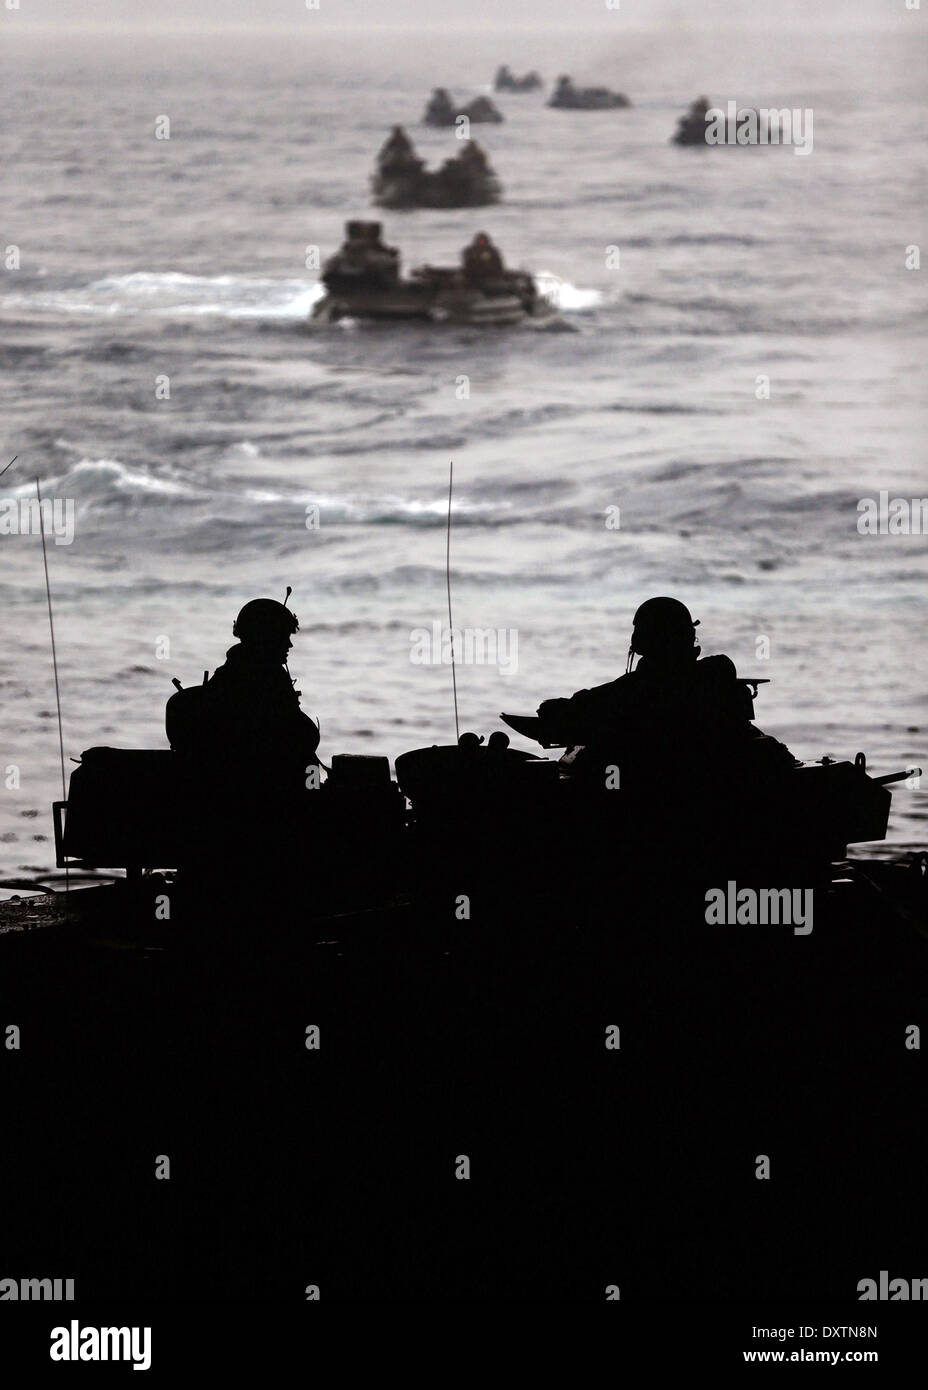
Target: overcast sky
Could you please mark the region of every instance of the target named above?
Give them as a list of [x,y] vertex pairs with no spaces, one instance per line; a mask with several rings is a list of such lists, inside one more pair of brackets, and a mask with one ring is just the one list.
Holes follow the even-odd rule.
[[154,27],[245,24],[260,28],[317,23],[325,27],[337,26],[451,28],[515,27],[529,29],[554,25],[581,28],[661,27],[710,28],[734,22],[749,27],[800,30],[827,26],[839,31],[855,28],[909,25],[922,38],[928,30],[928,0],[919,11],[906,11],[905,0],[619,0],[620,9],[607,9],[607,0],[318,0],[319,9],[308,13],[306,0],[19,0],[19,10],[6,10],[6,0],[0,0],[4,27],[108,25]]

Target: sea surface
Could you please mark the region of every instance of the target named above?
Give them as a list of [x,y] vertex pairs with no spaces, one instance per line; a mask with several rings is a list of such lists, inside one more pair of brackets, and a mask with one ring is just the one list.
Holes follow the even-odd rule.
[[[189,684],[222,662],[241,603],[291,587],[300,625],[290,663],[307,711],[322,721],[322,752],[397,753],[454,736],[450,668],[412,660],[415,630],[446,622],[445,531],[449,462],[454,462],[452,565],[454,625],[504,632],[506,664],[463,664],[456,673],[462,727],[490,733],[500,711],[532,712],[540,701],[620,674],[635,606],[656,592],[680,596],[699,619],[703,652],[728,651],[744,675],[770,678],[757,700],[757,722],[804,758],[866,756],[878,774],[928,761],[925,535],[859,534],[861,499],[925,497],[927,269],[906,269],[906,247],[928,248],[926,31],[920,22],[907,34],[616,34],[322,34],[284,38],[3,36],[3,247],[18,246],[21,265],[0,275],[2,415],[0,501],[43,494],[74,504],[72,544],[48,543],[66,760],[95,745],[164,747],[163,710],[174,676]],[[307,322],[319,290],[311,250],[331,254],[349,217],[374,217],[367,179],[390,125],[401,121],[432,164],[455,152],[454,136],[418,124],[431,87],[478,94],[502,61],[626,90],[632,109],[590,114],[546,110],[544,94],[498,97],[505,124],[474,128],[506,190],[498,208],[384,214],[385,234],[410,266],[453,262],[476,230],[489,230],[510,263],[545,275],[563,309],[554,327],[486,331]],[[49,804],[61,791],[54,687],[40,537],[0,534],[0,874],[30,878],[53,866]],[[702,91],[714,102],[812,108],[815,147],[807,157],[782,148],[680,149],[669,143],[678,115]],[[926,845],[927,777],[895,790],[890,845]],[[686,835],[686,784],[669,785]],[[158,117],[170,117],[170,140],[154,138]]]

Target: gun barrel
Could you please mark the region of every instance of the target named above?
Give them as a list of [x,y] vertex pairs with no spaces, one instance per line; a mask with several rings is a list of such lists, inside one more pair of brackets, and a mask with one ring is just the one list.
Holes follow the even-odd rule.
[[912,777],[921,775],[922,768],[913,767],[908,769],[888,774],[872,779],[875,783],[881,785],[887,785]]

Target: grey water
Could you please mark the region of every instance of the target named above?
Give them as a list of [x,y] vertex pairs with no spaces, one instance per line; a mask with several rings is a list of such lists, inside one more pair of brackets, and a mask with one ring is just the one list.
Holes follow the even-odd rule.
[[[5,22],[0,55],[4,100],[2,248],[19,247],[19,264],[0,275],[2,410],[0,501],[44,493],[73,503],[73,541],[49,546],[67,759],[94,745],[165,747],[162,712],[175,675],[187,685],[221,662],[241,603],[291,586],[301,628],[290,662],[307,711],[322,721],[322,752],[399,752],[454,736],[449,668],[412,660],[414,630],[445,620],[445,513],[449,460],[454,459],[454,624],[516,634],[517,663],[462,665],[457,674],[462,726],[488,733],[499,716],[620,674],[635,606],[654,592],[680,596],[699,619],[703,652],[728,651],[744,675],[763,677],[756,721],[805,758],[866,754],[877,774],[928,761],[924,627],[927,540],[923,534],[860,534],[862,499],[924,497],[926,271],[906,268],[907,246],[927,246],[925,28],[882,34],[692,33],[681,27],[604,39],[602,33],[336,34],[307,28],[304,36],[20,36]],[[476,229],[489,230],[509,262],[545,276],[563,307],[553,330],[310,325],[319,286],[311,248],[330,254],[348,217],[376,216],[367,185],[377,147],[399,121],[432,164],[454,152],[454,135],[418,124],[430,88],[484,92],[499,62],[626,90],[632,109],[588,114],[547,110],[543,94],[498,97],[506,123],[475,128],[505,189],[498,208],[385,214],[385,239],[401,249],[404,265],[453,262]],[[41,543],[7,525],[0,539],[0,873],[39,874],[55,863],[48,808],[61,789]],[[669,142],[678,116],[703,91],[712,101],[813,109],[814,148],[679,149]],[[925,845],[926,779],[895,788],[889,846]]]

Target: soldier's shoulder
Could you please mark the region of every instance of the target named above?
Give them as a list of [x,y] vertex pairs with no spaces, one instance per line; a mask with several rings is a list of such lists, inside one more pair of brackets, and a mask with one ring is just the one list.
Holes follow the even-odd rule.
[[596,701],[620,699],[627,694],[632,692],[635,683],[630,675],[624,674],[611,681],[577,692],[573,698],[591,699]]

